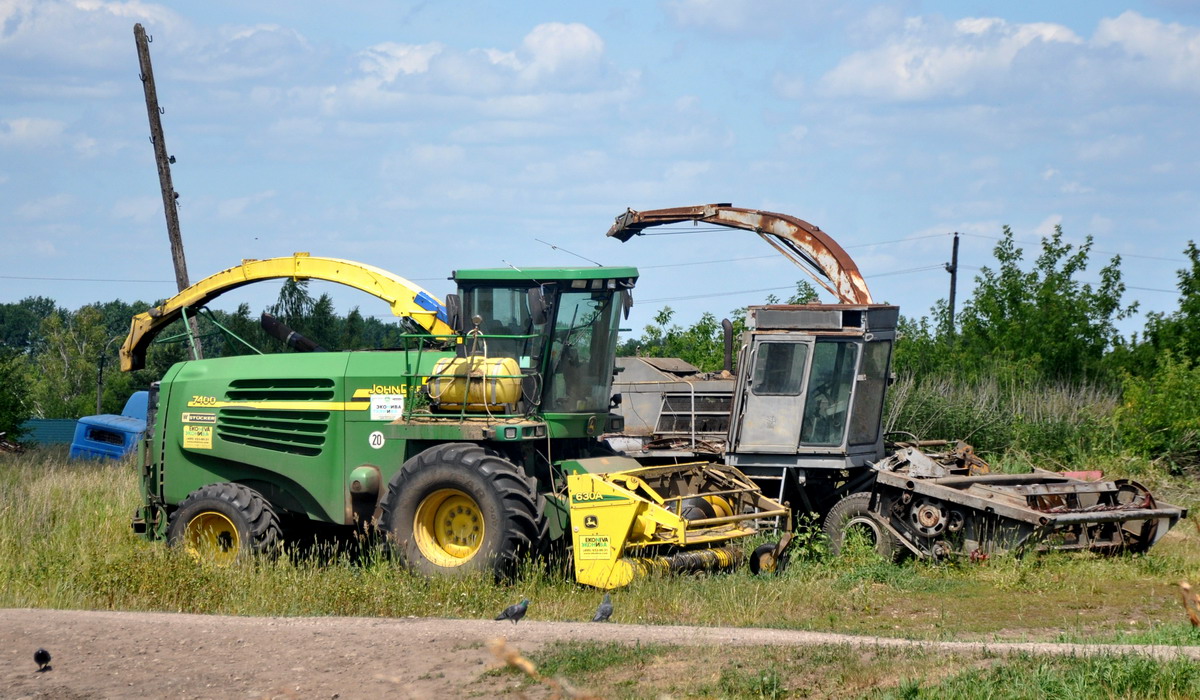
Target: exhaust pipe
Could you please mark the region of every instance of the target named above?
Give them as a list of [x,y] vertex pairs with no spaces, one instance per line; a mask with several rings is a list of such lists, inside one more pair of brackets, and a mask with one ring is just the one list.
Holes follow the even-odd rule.
[[323,347],[292,329],[277,319],[273,315],[263,312],[260,321],[261,325],[265,332],[283,342],[288,346],[300,352],[322,352],[327,351]]
[[725,372],[732,373],[733,365],[733,327],[730,320],[727,318],[721,321],[721,326],[723,330],[724,352],[724,364],[723,368]]

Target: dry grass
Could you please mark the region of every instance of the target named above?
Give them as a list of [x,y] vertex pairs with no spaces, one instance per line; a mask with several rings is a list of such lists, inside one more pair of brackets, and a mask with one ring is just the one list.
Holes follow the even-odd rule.
[[[138,539],[128,527],[137,499],[135,474],[129,464],[66,463],[58,453],[0,457],[0,606],[172,611],[250,615],[418,616],[487,618],[524,596],[531,599],[529,619],[589,620],[601,595],[531,566],[517,582],[500,586],[482,578],[422,580],[372,551],[358,561],[343,553],[286,556],[223,569],[199,564],[160,544]],[[981,565],[888,564],[867,553],[836,559],[821,556],[798,560],[780,577],[756,578],[742,571],[728,575],[641,580],[614,595],[615,620],[628,623],[757,626],[878,634],[925,639],[998,640],[1133,639],[1200,643],[1179,606],[1177,581],[1200,576],[1200,535],[1194,527],[1178,527],[1148,555],[1107,558],[1085,555],[993,559]]]

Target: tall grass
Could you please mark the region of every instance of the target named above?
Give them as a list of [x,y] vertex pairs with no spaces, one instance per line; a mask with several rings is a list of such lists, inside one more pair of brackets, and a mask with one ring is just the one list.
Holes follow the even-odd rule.
[[670,645],[626,645],[592,642],[565,642],[530,655],[541,674],[565,680],[573,686],[614,698],[673,697],[778,699],[808,697],[873,698],[961,698],[1090,700],[1094,698],[1200,698],[1200,668],[1191,659],[1161,660],[1140,656],[1061,657],[1026,654],[999,656],[987,652],[940,654],[929,650],[890,648],[863,649],[846,646],[723,648]]
[[1010,380],[1002,381],[994,377],[972,380],[944,375],[917,377],[906,375],[900,377],[890,389],[885,417],[885,431],[908,431],[923,439],[962,439],[974,445],[978,451],[992,455],[1014,450],[1067,465],[1077,465],[1087,460],[1120,453],[1122,446],[1113,424],[1113,417],[1121,399],[1119,391],[1099,384]]
[[[67,462],[61,452],[33,452],[20,456],[0,455],[0,606],[169,611],[247,615],[429,616],[486,619],[525,596],[532,601],[527,619],[589,620],[601,594],[530,563],[516,581],[498,584],[485,577],[423,579],[412,575],[376,548],[356,557],[330,548],[290,549],[281,557],[253,559],[225,568],[199,563],[159,542],[148,542],[134,535],[128,526],[138,499],[136,474],[131,464]],[[758,578],[745,573],[639,580],[614,594],[615,621],[631,623],[754,626],[883,634],[924,639],[1056,639],[1068,634],[1077,639],[1109,639],[1134,632],[1200,644],[1179,608],[1173,584],[1181,579],[1200,580],[1200,533],[1190,526],[1180,527],[1147,555],[1101,558],[1089,555],[991,559],[983,565],[910,563],[897,566],[879,559],[868,549],[850,557],[830,558],[814,546],[800,550],[783,575]],[[1196,501],[1196,487],[1179,482],[1190,498]]]

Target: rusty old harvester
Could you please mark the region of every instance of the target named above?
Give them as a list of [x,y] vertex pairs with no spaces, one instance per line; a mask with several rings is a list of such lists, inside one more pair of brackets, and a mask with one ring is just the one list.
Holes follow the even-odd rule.
[[835,304],[750,306],[733,373],[728,328],[726,372],[710,376],[675,358],[621,358],[614,391],[620,394],[625,429],[608,437],[609,443],[649,466],[702,456],[738,468],[770,495],[801,513],[819,513],[834,550],[840,550],[849,532],[862,532],[880,554],[893,559],[908,553],[923,557],[961,556],[979,559],[1001,551],[1039,549],[1143,552],[1186,515],[1186,510],[1157,500],[1144,486],[1130,480],[1102,480],[1098,472],[1056,473],[1037,469],[1025,474],[994,474],[968,445],[883,434],[882,415],[899,315],[897,306],[874,304],[866,283],[851,257],[829,235],[808,222],[781,214],[713,204],[622,213],[606,235],[626,242],[652,226],[689,222],[753,231],[803,269],[839,301]]

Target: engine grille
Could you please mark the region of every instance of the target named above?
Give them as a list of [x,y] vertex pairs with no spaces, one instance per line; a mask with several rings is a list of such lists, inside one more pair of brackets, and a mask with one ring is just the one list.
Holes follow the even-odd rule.
[[218,414],[217,433],[223,441],[285,453],[307,456],[316,456],[320,454],[325,443],[329,425],[330,412],[243,408],[222,408]]

